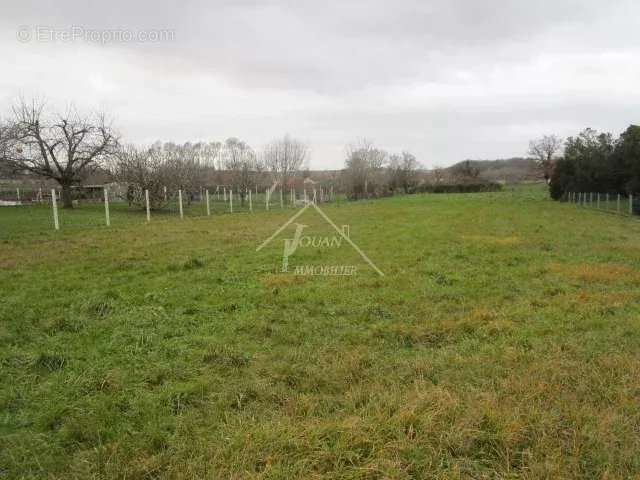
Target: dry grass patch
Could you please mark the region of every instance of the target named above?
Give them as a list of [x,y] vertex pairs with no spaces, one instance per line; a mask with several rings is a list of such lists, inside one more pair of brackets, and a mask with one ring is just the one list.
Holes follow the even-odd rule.
[[290,274],[266,274],[261,277],[260,281],[265,287],[270,288],[285,286],[289,286],[298,285],[306,282],[307,278],[303,276],[298,276]]
[[461,237],[465,240],[487,244],[499,245],[504,246],[508,246],[517,245],[521,243],[520,237],[516,236],[500,236],[478,235],[464,235]]
[[567,278],[578,280],[590,283],[604,283],[627,282],[640,283],[640,271],[634,269],[626,265],[610,263],[573,265],[569,264],[561,264],[555,263],[550,265],[550,270],[554,273]]

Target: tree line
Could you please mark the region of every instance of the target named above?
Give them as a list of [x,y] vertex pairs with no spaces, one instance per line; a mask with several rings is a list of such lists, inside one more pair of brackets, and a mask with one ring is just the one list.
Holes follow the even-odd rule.
[[[144,205],[147,190],[152,209],[162,208],[167,202],[167,193],[182,191],[188,200],[206,185],[226,185],[239,194],[242,204],[249,189],[257,187],[291,189],[296,177],[308,176],[308,169],[302,169],[310,151],[304,142],[287,135],[269,142],[259,153],[243,140],[233,137],[223,142],[203,142],[178,144],[171,142],[157,142],[148,147],[126,144],[103,114],[82,115],[74,107],[62,112],[50,112],[42,102],[22,100],[13,107],[11,117],[0,122],[0,170],[14,174],[39,177],[56,182],[60,186],[63,208],[73,208],[73,188],[83,183],[95,173],[106,175],[113,181],[126,185],[126,197],[130,204]],[[341,189],[352,199],[368,198],[400,191],[409,192],[417,186],[419,164],[415,156],[407,151],[396,154],[374,147],[372,141],[360,140],[347,147],[345,167],[334,186]]]
[[234,137],[222,142],[205,142],[178,144],[171,142],[157,142],[147,148],[124,143],[103,114],[82,115],[74,108],[54,113],[47,110],[42,102],[23,100],[13,107],[11,117],[0,122],[0,171],[48,179],[60,185],[63,208],[73,208],[73,187],[80,185],[94,173],[99,172],[127,186],[127,198],[131,204],[144,204],[144,194],[148,190],[152,209],[160,208],[167,202],[167,192],[183,191],[188,198],[204,186],[221,182],[238,192],[243,203],[249,188],[271,186],[276,183],[283,187],[288,186],[292,177],[300,172],[308,154],[308,148],[303,142],[286,135],[269,143],[259,155],[247,142]]
[[420,166],[415,156],[406,150],[400,153],[390,153],[382,149],[375,147],[372,141],[367,139],[363,139],[347,146],[346,153],[345,168],[343,172],[345,190],[350,199],[358,199],[384,196],[398,192],[409,193],[415,188],[419,181],[418,171]]
[[555,162],[550,184],[550,193],[553,199],[561,199],[570,192],[593,192],[628,195],[640,192],[640,126],[631,125],[616,139],[609,133],[604,133],[588,128],[575,137],[569,137],[565,143],[563,156]]
[[592,192],[627,195],[640,192],[640,126],[631,125],[616,139],[611,133],[601,132],[588,128],[576,135],[568,138],[563,142],[560,138],[554,135],[544,137],[530,142],[529,153],[535,157],[549,185],[551,198],[558,200],[562,199],[572,192]]
[[[40,102],[22,100],[12,108],[12,116],[0,122],[0,171],[47,179],[60,185],[63,208],[73,208],[73,188],[83,184],[95,173],[126,186],[126,199],[132,204],[143,206],[148,190],[151,209],[163,208],[172,194],[180,190],[188,201],[208,186],[223,185],[233,189],[244,203],[248,191],[253,188],[290,190],[299,181],[309,176],[308,168],[304,168],[309,155],[309,147],[302,141],[287,135],[273,140],[258,151],[239,138],[233,137],[221,142],[215,141],[178,144],[171,142],[158,142],[145,147],[125,143],[103,114],[82,115],[74,107],[62,112],[51,112]],[[331,186],[353,200],[424,191],[483,191],[486,187],[471,162],[464,162],[449,169],[435,168],[429,173],[424,170],[414,154],[408,151],[390,152],[376,146],[371,140],[361,139],[346,146],[344,168],[336,174],[319,175],[330,179]]]

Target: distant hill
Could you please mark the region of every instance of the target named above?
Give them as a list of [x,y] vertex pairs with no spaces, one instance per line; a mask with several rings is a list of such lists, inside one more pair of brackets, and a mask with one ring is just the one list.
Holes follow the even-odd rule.
[[469,161],[471,167],[479,171],[479,177],[486,180],[514,183],[526,181],[537,181],[541,180],[541,173],[534,159],[528,158],[514,157],[516,158],[489,160],[466,160],[453,165],[445,169],[449,173],[454,172],[462,166],[465,162]]

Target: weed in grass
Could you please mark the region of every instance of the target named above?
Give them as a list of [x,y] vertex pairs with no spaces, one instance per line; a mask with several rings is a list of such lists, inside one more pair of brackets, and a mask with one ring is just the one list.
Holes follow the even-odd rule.
[[66,360],[63,356],[53,353],[42,353],[37,358],[34,363],[35,367],[45,370],[49,372],[53,372],[62,368],[65,364]]
[[250,355],[242,352],[238,352],[225,347],[210,347],[203,356],[203,362],[210,364],[229,367],[240,368],[248,366],[251,360]]
[[202,258],[192,257],[183,263],[182,268],[186,270],[201,268],[205,266],[205,262]]

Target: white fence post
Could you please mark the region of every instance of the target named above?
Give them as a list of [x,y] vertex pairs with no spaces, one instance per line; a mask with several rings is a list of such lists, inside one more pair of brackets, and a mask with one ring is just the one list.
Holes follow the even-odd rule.
[[249,197],[249,208],[250,212],[253,212],[252,203],[252,191],[249,187],[248,193]]
[[227,200],[226,187],[223,187],[223,201],[226,202]]
[[229,192],[229,197],[230,213],[233,213],[233,191],[231,188]]
[[180,188],[178,191],[179,209],[180,218],[183,219],[184,217],[183,210],[182,195],[182,191]]
[[205,190],[206,202],[206,206],[207,216],[209,216],[211,215],[210,208],[210,201],[209,190],[207,189]]
[[59,230],[59,224],[58,213],[56,197],[56,190],[52,189],[51,193],[52,197],[52,204],[53,212],[54,226],[55,230]]
[[146,212],[147,222],[150,222],[151,218],[150,215],[150,211],[149,192],[147,188],[145,191],[145,196]]
[[16,189],[17,195],[17,202],[20,202],[20,189],[18,188]]
[[109,204],[108,189],[104,187],[104,198],[105,212],[105,216],[106,226],[109,227],[110,225],[110,217]]
[[282,187],[280,190],[280,205],[281,209],[284,208],[283,194]]
[[163,187],[164,195],[164,201],[166,204],[167,200],[167,187],[165,186]]

